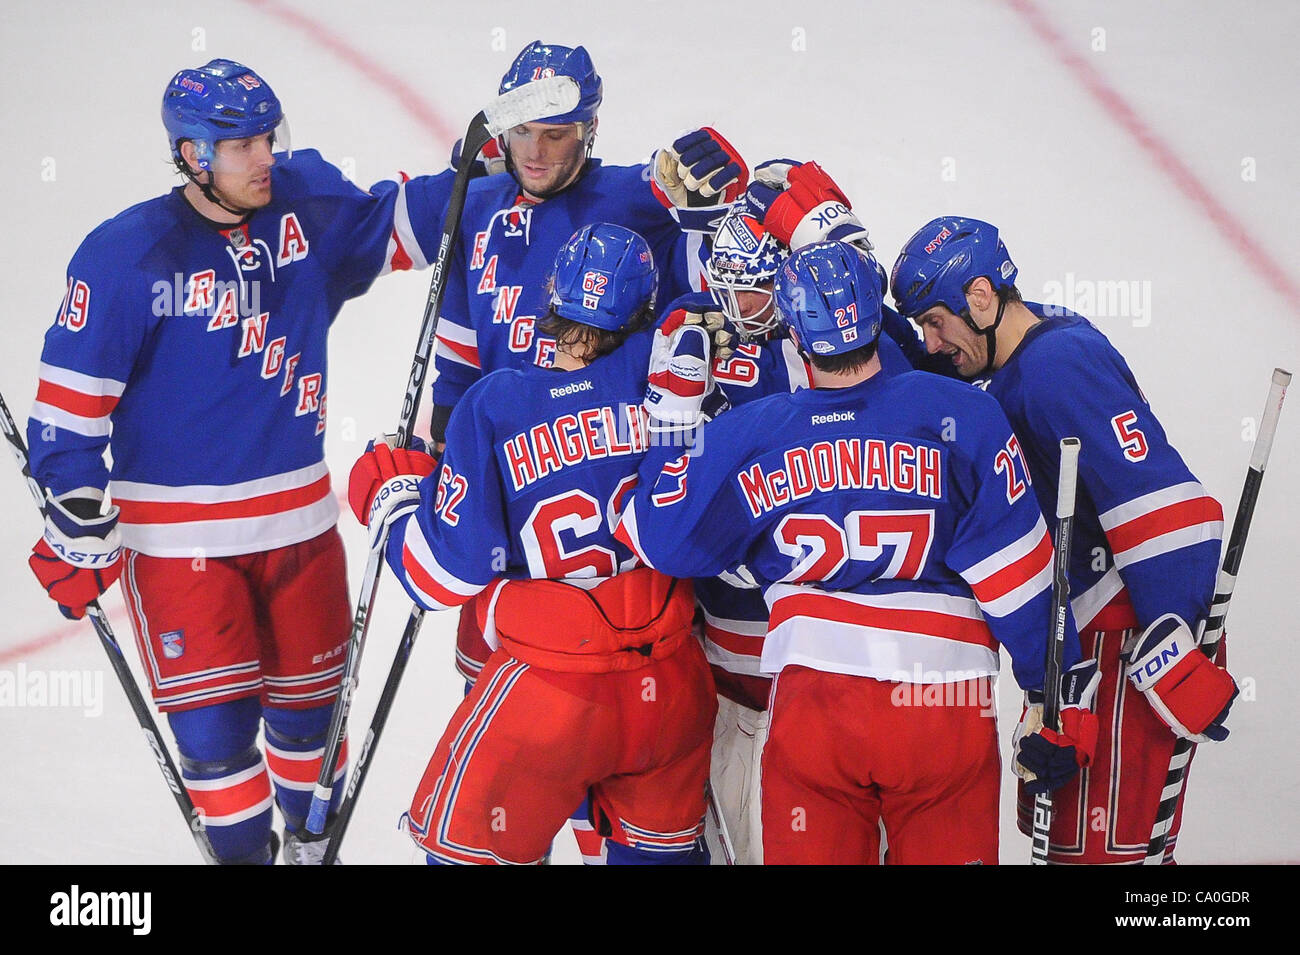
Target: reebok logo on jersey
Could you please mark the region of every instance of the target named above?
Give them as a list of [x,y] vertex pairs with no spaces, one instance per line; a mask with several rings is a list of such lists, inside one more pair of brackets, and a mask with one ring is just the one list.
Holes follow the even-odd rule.
[[834,412],[829,414],[811,415],[811,424],[815,425],[824,424],[854,421],[856,417],[855,412],[851,411],[845,412]]
[[576,393],[589,391],[593,390],[593,385],[590,379],[572,383],[563,387],[548,389],[552,398],[559,398],[571,395]]

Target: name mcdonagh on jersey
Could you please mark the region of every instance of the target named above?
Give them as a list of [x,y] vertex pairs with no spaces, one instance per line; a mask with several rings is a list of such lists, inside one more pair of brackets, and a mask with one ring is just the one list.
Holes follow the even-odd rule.
[[797,446],[786,450],[781,457],[781,466],[765,469],[762,463],[756,463],[737,473],[736,480],[753,517],[757,518],[792,501],[804,498],[814,493],[839,489],[896,491],[934,500],[943,498],[942,476],[943,462],[941,449],[899,440],[887,444],[884,440],[853,437],[819,441],[807,446]]

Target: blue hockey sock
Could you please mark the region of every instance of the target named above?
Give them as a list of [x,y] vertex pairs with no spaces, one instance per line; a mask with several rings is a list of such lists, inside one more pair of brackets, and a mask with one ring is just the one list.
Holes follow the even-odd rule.
[[[288,828],[296,832],[304,830],[314,788],[318,778],[332,711],[332,705],[296,710],[267,707],[263,710],[268,763],[278,802]],[[336,766],[331,804],[331,816],[342,799],[344,786],[338,785],[347,773],[347,745],[345,739]]]
[[247,698],[167,715],[178,743],[182,779],[196,807],[202,811],[206,830],[216,855],[223,864],[270,864],[273,855],[271,837],[272,809],[271,788],[265,762],[255,744],[260,704],[256,698]]

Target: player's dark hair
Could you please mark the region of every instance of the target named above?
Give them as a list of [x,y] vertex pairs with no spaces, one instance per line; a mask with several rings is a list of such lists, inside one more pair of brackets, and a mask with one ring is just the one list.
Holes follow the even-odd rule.
[[875,355],[877,350],[877,340],[851,351],[831,355],[820,355],[814,354],[808,355],[809,362],[820,371],[829,374],[850,374],[863,370]]
[[599,328],[560,316],[551,308],[536,325],[540,331],[556,340],[557,349],[563,349],[579,360],[589,364],[597,359],[613,352],[625,342],[629,336],[654,323],[655,318],[652,306],[646,304],[632,317],[622,329],[614,331]]
[[1016,286],[1012,285],[1008,286],[1001,286],[996,289],[996,294],[1000,304],[1004,305],[1010,302],[1024,302],[1021,294]]

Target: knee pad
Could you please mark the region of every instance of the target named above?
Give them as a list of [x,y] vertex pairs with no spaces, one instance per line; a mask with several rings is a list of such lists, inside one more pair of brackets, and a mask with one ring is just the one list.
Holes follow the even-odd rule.
[[168,713],[167,718],[177,742],[181,757],[201,761],[225,761],[245,752],[256,740],[261,707],[256,696],[184,711]]
[[[305,826],[313,792],[318,779],[333,708],[331,704],[309,709],[287,709],[267,707],[263,710],[268,763],[277,798],[288,829],[299,833]],[[331,804],[331,814],[336,810],[343,793],[343,787],[337,784],[346,775],[347,757],[347,743],[345,738],[336,767]]]

